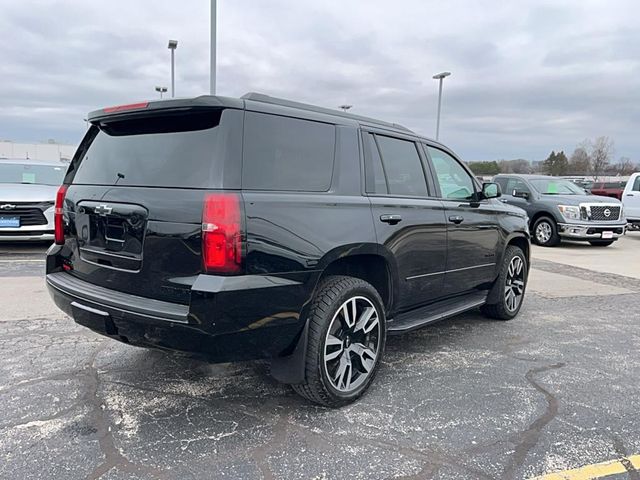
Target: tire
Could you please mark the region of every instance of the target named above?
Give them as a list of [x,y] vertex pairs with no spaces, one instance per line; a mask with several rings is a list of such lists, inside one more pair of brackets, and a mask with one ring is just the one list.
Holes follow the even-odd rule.
[[[504,321],[513,319],[519,312],[524,298],[528,273],[528,266],[526,258],[522,250],[518,246],[510,245],[505,251],[502,264],[499,275],[494,286],[499,300],[495,303],[485,305],[480,309],[484,315],[491,318]],[[515,296],[517,303],[512,303]],[[508,290],[512,292],[508,298]],[[517,285],[516,281],[522,283]],[[512,264],[515,268],[512,270]]]
[[545,216],[538,218],[534,224],[532,231],[532,235],[534,243],[541,246],[550,247],[557,246],[560,242],[560,237],[558,234],[556,222],[552,218]]
[[593,246],[601,247],[605,247],[609,246],[615,242],[613,241],[606,240],[604,241],[593,240],[588,242]]
[[[345,276],[330,276],[323,280],[319,286],[310,307],[308,319],[308,341],[305,364],[305,382],[291,386],[297,393],[309,400],[324,406],[336,408],[352,403],[366,391],[374,379],[380,364],[386,340],[386,322],[383,304],[380,296],[373,286],[363,280]],[[352,311],[354,304],[356,308],[356,316]]]

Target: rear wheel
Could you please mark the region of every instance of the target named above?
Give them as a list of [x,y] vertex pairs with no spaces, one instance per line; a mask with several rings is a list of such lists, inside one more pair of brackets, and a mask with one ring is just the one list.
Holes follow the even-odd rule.
[[481,311],[487,316],[495,319],[504,320],[509,320],[515,317],[518,313],[521,307],[525,292],[528,275],[528,267],[525,255],[521,249],[513,245],[509,245],[506,249],[502,266],[494,288],[498,289],[497,302],[492,304],[487,304],[481,307]]
[[294,390],[305,398],[325,406],[339,407],[354,401],[365,392],[373,380],[381,360],[385,344],[386,328],[384,309],[378,292],[368,283],[360,279],[343,276],[332,276],[326,278],[319,287],[310,309],[309,318],[309,332],[304,383],[293,385]]
[[593,246],[605,247],[609,246],[614,243],[614,241],[604,240],[606,241],[593,240],[588,242]]
[[551,218],[545,216],[540,218],[534,223],[533,230],[533,240],[537,245],[550,247],[558,245],[560,242],[560,236],[558,235],[556,222]]

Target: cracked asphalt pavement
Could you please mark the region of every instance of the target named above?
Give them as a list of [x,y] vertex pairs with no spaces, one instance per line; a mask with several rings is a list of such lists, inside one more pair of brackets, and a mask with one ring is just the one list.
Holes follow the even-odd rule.
[[[640,453],[640,332],[640,277],[594,272],[582,258],[584,247],[562,246],[553,251],[554,258],[536,248],[529,291],[519,318],[509,322],[488,321],[475,311],[403,336],[389,338],[383,365],[369,392],[359,402],[336,411],[311,405],[268,377],[268,366],[260,362],[214,365],[173,354],[136,348],[106,339],[76,325],[52,306],[42,278],[44,247],[0,246],[0,376],[0,479],[281,479],[521,479]],[[593,249],[593,255],[605,254],[628,267],[628,261],[640,261],[640,234],[633,234],[607,249]],[[631,464],[627,473],[614,478],[639,479]]]

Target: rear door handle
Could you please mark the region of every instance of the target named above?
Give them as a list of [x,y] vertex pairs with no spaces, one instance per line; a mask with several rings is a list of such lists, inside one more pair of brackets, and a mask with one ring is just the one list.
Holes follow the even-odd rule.
[[392,225],[394,225],[402,221],[402,217],[400,215],[394,214],[384,214],[380,216],[380,220],[383,222],[388,223]]
[[463,222],[464,220],[464,218],[462,216],[458,215],[453,215],[449,217],[449,221],[455,224],[459,224]]

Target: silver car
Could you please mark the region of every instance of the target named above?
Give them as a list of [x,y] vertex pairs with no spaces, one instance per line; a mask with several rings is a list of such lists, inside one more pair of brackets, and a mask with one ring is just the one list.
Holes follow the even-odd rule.
[[54,241],[54,204],[57,190],[63,181],[67,165],[58,161],[21,160],[13,159],[0,159],[0,241]]

